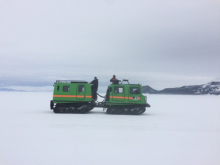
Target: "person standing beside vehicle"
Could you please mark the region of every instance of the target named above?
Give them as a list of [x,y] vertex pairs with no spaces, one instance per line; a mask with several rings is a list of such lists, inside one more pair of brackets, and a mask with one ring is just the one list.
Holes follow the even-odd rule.
[[92,91],[92,98],[95,100],[97,100],[97,95],[98,85],[98,81],[97,77],[94,77],[94,80],[91,82],[89,83],[93,85],[91,87]]

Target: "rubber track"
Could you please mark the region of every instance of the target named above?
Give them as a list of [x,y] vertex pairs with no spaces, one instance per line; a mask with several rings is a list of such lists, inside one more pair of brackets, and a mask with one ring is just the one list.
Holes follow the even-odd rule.
[[81,113],[79,114],[87,113],[94,108],[91,107],[86,105],[84,105],[79,107],[65,106],[60,106],[56,107],[53,109],[54,113]]
[[107,109],[107,114],[122,114],[133,115],[137,115],[141,114],[145,112],[145,107],[134,107],[130,108],[126,107],[119,107],[121,108],[117,107],[110,107],[108,108]]

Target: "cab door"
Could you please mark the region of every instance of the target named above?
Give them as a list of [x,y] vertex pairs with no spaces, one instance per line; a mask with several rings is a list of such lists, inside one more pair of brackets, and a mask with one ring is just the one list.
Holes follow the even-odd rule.
[[140,100],[141,98],[140,91],[140,87],[130,87],[129,92],[129,102],[133,102],[133,103],[138,102],[142,101]]
[[112,97],[113,101],[123,102],[125,98],[124,99],[125,95],[125,91],[123,86],[114,86],[113,88],[112,95],[113,93]]
[[85,85],[77,85],[77,87],[76,92],[77,90],[76,95],[77,93],[76,98],[78,100],[84,100],[85,98]]

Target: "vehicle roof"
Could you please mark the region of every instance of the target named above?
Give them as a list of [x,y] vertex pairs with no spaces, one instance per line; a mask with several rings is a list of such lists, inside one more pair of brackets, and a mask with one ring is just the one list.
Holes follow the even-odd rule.
[[87,81],[83,80],[56,80],[56,83],[89,83]]

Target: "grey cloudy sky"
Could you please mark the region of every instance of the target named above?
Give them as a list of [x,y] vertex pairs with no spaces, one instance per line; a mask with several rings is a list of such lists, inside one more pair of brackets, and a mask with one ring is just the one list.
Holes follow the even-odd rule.
[[100,85],[105,86],[109,84],[109,80],[114,73],[119,79],[125,78],[129,78],[131,83],[139,83],[143,85],[149,85],[154,88],[159,89],[178,86],[200,84],[215,80],[220,80],[220,1],[218,0],[145,0],[76,0],[0,0],[0,86],[27,85],[49,85],[58,79],[83,79],[89,81],[95,76],[99,77]]

